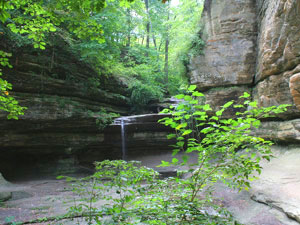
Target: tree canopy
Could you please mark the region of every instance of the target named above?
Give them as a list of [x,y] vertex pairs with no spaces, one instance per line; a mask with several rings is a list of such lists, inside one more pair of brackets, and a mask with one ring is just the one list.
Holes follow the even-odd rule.
[[[160,99],[169,94],[176,94],[182,85],[186,83],[185,70],[185,64],[189,56],[188,52],[198,40],[198,23],[202,9],[202,0],[179,0],[178,5],[172,5],[172,1],[160,0],[84,0],[80,1],[62,0],[49,0],[45,1],[33,0],[18,0],[12,1],[0,0],[0,26],[5,27],[23,39],[29,41],[34,48],[45,49],[50,42],[49,34],[60,34],[69,40],[69,47],[78,52],[82,60],[91,65],[102,75],[116,74],[130,79],[129,86],[132,104],[137,110],[148,104],[150,100]],[[6,94],[11,85],[1,85],[2,97],[7,98]],[[3,51],[1,58],[8,62],[9,53]],[[17,112],[22,113],[23,109],[19,108]],[[2,67],[8,65],[1,62]]]

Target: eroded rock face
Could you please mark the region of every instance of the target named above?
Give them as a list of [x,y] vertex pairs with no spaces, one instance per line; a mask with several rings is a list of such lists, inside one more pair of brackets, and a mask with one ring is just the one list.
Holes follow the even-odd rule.
[[191,83],[197,85],[199,89],[205,89],[213,87],[247,84],[251,84],[253,79],[253,74],[255,71],[255,58],[256,54],[255,50],[256,34],[256,17],[255,4],[253,0],[243,0],[245,1],[229,0],[225,1],[221,0],[206,1],[202,20],[204,24],[203,33],[202,37],[206,43],[203,55],[196,56],[192,59],[189,67]]
[[300,109],[300,73],[298,73],[294,75],[290,78],[289,84],[290,92],[293,98],[294,103],[298,109],[299,111]]
[[[62,173],[70,173],[80,169],[78,165],[80,161],[79,156],[86,151],[97,151],[100,158],[110,157],[107,153],[107,146],[103,144],[104,136],[98,125],[105,115],[110,112],[126,115],[130,109],[126,82],[110,75],[109,79],[99,75],[94,69],[80,60],[78,56],[71,51],[67,43],[58,37],[54,45],[44,51],[38,50],[28,46],[17,47],[4,33],[0,37],[0,48],[14,55],[9,62],[13,65],[13,69],[3,69],[3,78],[13,84],[13,90],[9,94],[17,98],[20,104],[28,108],[18,121],[6,119],[6,113],[0,112],[0,171],[9,179],[26,173],[34,175],[49,174],[56,176]],[[100,112],[106,109],[106,113]]]
[[276,140],[276,142],[292,144],[300,144],[300,119],[294,119],[296,120],[291,120],[278,122],[274,121],[270,122],[263,122],[260,128],[255,131],[256,135],[258,135],[266,139],[271,140]]
[[[203,28],[200,36],[206,43],[202,54],[191,59],[189,67],[191,83],[197,84],[199,90],[204,90],[207,95],[208,102],[212,104],[216,108],[223,104],[225,100],[237,99],[242,93],[242,89],[253,94],[253,99],[257,101],[259,106],[267,107],[275,105],[288,104],[292,105],[286,112],[276,116],[282,120],[291,120],[299,118],[300,114],[300,77],[300,34],[299,30],[300,22],[300,2],[297,0],[252,0],[246,1],[232,0],[228,1],[210,0],[205,0],[205,8],[202,17]],[[274,141],[291,140],[283,138],[278,139],[278,134],[272,137]],[[235,87],[240,91],[227,91]],[[282,128],[281,123],[277,123],[277,128]]]
[[[213,110],[215,111],[220,110],[223,105],[228,102],[232,100],[234,100],[238,103],[242,100],[238,98],[240,97],[238,96],[242,96],[244,92],[251,93],[251,89],[246,86],[235,86],[231,87],[213,88],[208,91],[204,92],[205,96],[206,96],[206,100],[205,104],[210,104]],[[231,117],[239,110],[232,108],[230,108],[224,112],[223,116],[226,117]]]
[[[255,131],[257,135],[274,141],[278,144],[282,144],[275,151],[277,158],[272,160],[270,164],[265,163],[263,172],[259,181],[254,184],[251,193],[254,200],[271,206],[285,213],[285,218],[281,222],[263,220],[259,212],[251,211],[251,218],[243,213],[240,208],[233,205],[240,204],[239,199],[229,203],[228,207],[235,208],[237,216],[247,224],[296,224],[300,222],[300,204],[299,180],[295,171],[299,171],[300,119],[300,0],[256,0],[248,1],[232,0],[228,1],[206,0],[202,20],[204,27],[201,36],[206,43],[202,55],[192,58],[189,66],[191,83],[198,85],[198,89],[204,89],[209,103],[213,104],[216,109],[226,100],[237,99],[237,95],[240,95],[243,89],[252,92],[253,100],[257,101],[259,106],[269,107],[275,105],[287,104],[291,105],[286,112],[263,122],[261,127]],[[229,86],[226,92],[224,86]],[[227,91],[231,89],[239,91]]]
[[258,39],[257,48],[258,54],[255,78],[254,98],[258,101],[260,106],[265,106],[285,104],[292,104],[293,106],[285,113],[286,117],[291,117],[296,118],[300,116],[299,105],[298,82],[296,74],[300,73],[300,34],[299,30],[300,18],[300,2],[296,0],[284,1],[286,0],[257,0],[258,22]]
[[295,68],[300,62],[300,34],[299,30],[300,18],[300,2],[297,0],[258,0],[257,2],[259,34],[258,35],[258,53],[256,73],[256,82],[260,81],[270,76],[277,75]]
[[259,106],[267,107],[275,105],[288,104],[292,105],[292,107],[289,107],[288,111],[279,117],[281,117],[286,119],[291,118],[296,118],[300,116],[300,112],[296,102],[299,102],[297,92],[298,94],[299,87],[296,87],[300,84],[297,81],[297,76],[294,76],[294,74],[298,74],[300,71],[300,64],[295,69],[282,73],[282,74],[270,76],[258,83],[253,89],[253,98],[257,101]]

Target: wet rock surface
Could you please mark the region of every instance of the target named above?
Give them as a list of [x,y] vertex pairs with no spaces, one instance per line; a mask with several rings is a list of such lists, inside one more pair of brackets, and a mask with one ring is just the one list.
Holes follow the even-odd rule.
[[[74,120],[70,120],[66,123],[60,123],[56,120],[43,123],[41,126],[46,133],[42,133],[37,129],[36,124],[28,123],[27,133],[19,127],[14,132],[14,134],[6,134],[1,137],[2,142],[0,170],[4,175],[13,180],[18,177],[31,177],[34,175],[38,178],[45,175],[55,177],[62,174],[67,174],[85,171],[92,171],[94,162],[109,159],[123,159],[122,146],[121,125],[117,122],[100,131],[96,128],[90,129],[92,121],[82,119],[79,124]],[[128,158],[137,156],[160,155],[172,151],[170,146],[175,141],[167,139],[167,135],[173,130],[163,125],[156,122],[167,115],[159,114],[147,114],[138,116],[122,117],[125,122],[126,153]],[[83,126],[84,121],[87,123]]]

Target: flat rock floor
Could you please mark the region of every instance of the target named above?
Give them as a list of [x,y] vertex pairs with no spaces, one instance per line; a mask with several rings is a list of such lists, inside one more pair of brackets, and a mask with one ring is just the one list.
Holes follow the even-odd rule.
[[[264,169],[259,179],[252,184],[252,189],[248,192],[244,191],[240,192],[235,191],[221,185],[216,186],[215,196],[225,207],[229,209],[237,220],[243,224],[260,225],[300,225],[300,149],[286,148],[274,148],[275,155],[278,156],[270,162],[264,164]],[[28,224],[64,224],[68,225],[75,224],[86,224],[81,221],[61,220],[47,222],[37,221],[30,223],[29,221],[47,217],[58,217],[64,215],[75,197],[69,186],[64,180],[44,179],[12,182],[14,184],[8,188],[12,193],[12,198],[8,201],[0,204],[0,225],[5,224],[8,220],[12,221],[25,222]],[[143,160],[153,163],[153,158]],[[99,206],[104,202],[98,202]]]
[[62,215],[66,212],[67,204],[64,204],[64,202],[70,199],[73,194],[70,190],[69,186],[65,181],[59,180],[46,180],[25,181],[19,182],[15,182],[12,188],[12,198],[8,201],[0,205],[0,224],[3,224],[4,222],[11,221],[26,222],[40,218]]

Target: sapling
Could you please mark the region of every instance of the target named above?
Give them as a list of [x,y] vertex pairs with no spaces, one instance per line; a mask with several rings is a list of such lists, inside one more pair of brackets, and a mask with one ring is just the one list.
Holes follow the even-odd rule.
[[[250,100],[250,95],[246,92],[240,97],[238,102],[232,100],[226,103],[214,112],[212,108],[209,104],[205,104],[205,96],[196,90],[196,85],[191,85],[185,94],[176,95],[176,98],[184,100],[180,104],[163,110],[162,113],[170,114],[170,116],[163,118],[159,122],[174,129],[174,132],[167,136],[170,138],[176,138],[176,143],[173,152],[174,157],[179,151],[184,153],[181,163],[175,156],[170,163],[163,161],[161,166],[178,165],[189,165],[188,158],[190,153],[197,152],[198,161],[196,164],[192,164],[190,169],[191,175],[186,182],[186,188],[190,190],[190,201],[193,202],[199,193],[205,189],[209,190],[217,181],[221,181],[231,187],[248,190],[250,186],[250,182],[257,177],[255,171],[260,175],[262,167],[260,166],[261,159],[269,160],[273,157],[271,149],[272,142],[256,136],[253,130],[258,128],[261,124],[260,120],[264,118],[273,117],[277,114],[286,111],[289,105],[284,105],[268,107],[258,107],[257,102]],[[223,114],[230,109],[236,111],[234,116],[231,118]]]

